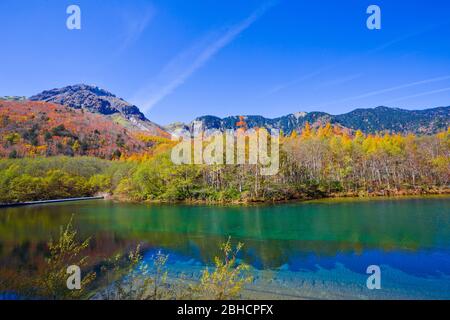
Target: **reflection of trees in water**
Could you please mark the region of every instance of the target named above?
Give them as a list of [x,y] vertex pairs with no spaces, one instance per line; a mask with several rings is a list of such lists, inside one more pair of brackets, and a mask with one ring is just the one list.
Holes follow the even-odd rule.
[[[49,239],[46,240],[32,241],[27,240],[21,243],[8,242],[2,242],[3,249],[0,256],[0,291],[18,291],[26,291],[26,288],[21,288],[31,282],[26,279],[36,278],[44,273],[47,267],[45,260],[49,254],[47,243]],[[90,240],[90,245],[85,251],[85,255],[90,257],[87,266],[87,271],[99,271],[104,263],[106,259],[118,253],[123,254],[136,245],[135,241],[121,239],[111,233],[98,234]],[[102,283],[102,276],[95,280],[98,283]]]
[[101,260],[116,253],[124,253],[138,243],[142,243],[145,250],[161,249],[182,257],[192,258],[208,264],[218,252],[217,245],[231,235],[234,240],[245,242],[240,258],[258,268],[276,268],[288,263],[292,257],[307,259],[309,255],[332,257],[339,253],[360,253],[368,249],[395,250],[416,250],[422,248],[433,248],[437,245],[447,247],[450,236],[447,217],[448,199],[430,201],[422,200],[360,202],[243,207],[173,206],[151,206],[136,204],[119,204],[100,201],[86,203],[2,209],[0,217],[0,260],[1,280],[17,272],[39,272],[42,267],[49,238],[57,236],[60,225],[65,225],[74,212],[74,227],[78,230],[81,238],[92,237],[88,253],[92,267],[97,268]]
[[[100,233],[91,238],[90,246],[86,254],[92,258],[91,262],[92,266],[117,253],[124,253],[138,243],[142,243],[145,251],[162,249],[167,252],[176,254],[187,259],[193,258],[206,264],[212,262],[213,257],[218,254],[217,244],[225,240],[226,236],[215,236],[201,237],[184,234],[162,233],[140,233],[124,238],[113,233]],[[239,258],[259,269],[277,268],[286,263],[294,256],[298,258],[303,256],[306,258],[312,254],[331,257],[340,252],[356,252],[361,251],[361,245],[349,242],[304,241],[288,240],[283,241],[269,240],[262,241],[252,239],[235,237],[236,241],[242,241],[246,243]],[[0,267],[27,270],[31,272],[38,271],[43,267],[44,259],[47,252],[46,241],[26,241],[21,243],[4,242],[0,262]]]

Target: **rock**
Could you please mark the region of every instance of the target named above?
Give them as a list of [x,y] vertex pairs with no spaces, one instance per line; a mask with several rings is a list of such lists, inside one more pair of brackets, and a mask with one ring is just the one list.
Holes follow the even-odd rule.
[[160,126],[147,119],[137,106],[131,104],[109,92],[96,86],[92,86],[83,84],[79,84],[60,88],[43,91],[43,92],[30,97],[29,100],[34,101],[40,101],[56,103],[76,109],[83,109],[91,112],[109,116],[113,116],[114,119],[130,129],[146,131],[153,135],[169,137],[169,134]]

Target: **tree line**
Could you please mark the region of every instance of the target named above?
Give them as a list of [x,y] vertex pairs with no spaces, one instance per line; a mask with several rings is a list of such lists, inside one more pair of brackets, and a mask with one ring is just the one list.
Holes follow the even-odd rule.
[[281,136],[280,157],[280,169],[277,175],[262,177],[258,165],[241,164],[237,165],[174,165],[170,158],[170,151],[174,143],[168,140],[159,142],[152,152],[111,161],[90,157],[67,157],[61,156],[44,158],[0,159],[0,203],[62,198],[76,196],[89,196],[101,192],[107,192],[122,200],[143,201],[182,201],[231,202],[276,201],[337,196],[353,196],[440,193],[448,192],[450,177],[450,130],[429,136],[402,135],[389,133],[366,135],[359,131],[351,133],[329,124],[313,129],[307,124],[300,134],[295,132],[288,136]]

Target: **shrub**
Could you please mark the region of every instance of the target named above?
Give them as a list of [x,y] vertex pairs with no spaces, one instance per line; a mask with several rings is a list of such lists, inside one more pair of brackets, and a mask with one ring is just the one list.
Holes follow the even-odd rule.
[[222,257],[214,257],[215,268],[213,272],[209,272],[208,267],[204,270],[199,284],[191,287],[195,296],[201,299],[220,300],[237,299],[245,284],[249,283],[253,281],[253,277],[248,274],[249,266],[245,264],[241,264],[237,263],[237,255],[243,246],[243,243],[238,243],[234,250],[231,243],[231,237],[229,237],[227,241],[221,244],[220,248],[222,253]]
[[61,227],[59,238],[55,241],[49,241],[48,246],[50,254],[46,261],[47,266],[44,273],[34,281],[35,295],[40,298],[53,299],[79,299],[87,296],[89,286],[95,278],[97,274],[90,272],[81,279],[81,290],[69,290],[67,287],[67,267],[71,265],[75,265],[81,268],[86,267],[88,256],[83,256],[83,252],[89,245],[90,238],[80,242],[76,240],[77,232],[72,228],[72,218],[65,227]]

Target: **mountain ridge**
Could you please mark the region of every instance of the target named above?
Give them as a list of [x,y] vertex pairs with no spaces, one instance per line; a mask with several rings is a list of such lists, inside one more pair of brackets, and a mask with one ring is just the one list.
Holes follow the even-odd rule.
[[[290,134],[294,131],[301,131],[307,122],[313,127],[318,127],[324,125],[329,122],[334,125],[349,129],[351,131],[361,130],[363,133],[372,134],[380,132],[426,134],[433,134],[446,129],[450,126],[450,106],[437,107],[420,110],[410,110],[383,106],[379,106],[374,108],[359,108],[343,114],[334,115],[324,112],[317,111],[309,112],[296,112],[284,116],[273,118],[268,118],[258,115],[247,115],[242,117],[249,128],[263,127],[267,129],[277,129],[281,130],[286,134]],[[206,115],[195,118],[190,124],[177,123],[170,124],[164,128],[171,133],[178,129],[184,129],[192,131],[194,122],[200,122],[205,130],[217,129],[222,131],[228,129],[237,129],[236,123],[240,121],[240,116],[230,116],[222,118],[210,115]]]
[[28,98],[31,101],[40,101],[61,104],[76,109],[81,109],[111,117],[117,122],[130,129],[146,131],[153,135],[168,137],[168,135],[161,126],[151,121],[140,111],[138,107],[129,103],[123,99],[118,97],[112,93],[97,86],[82,84],[76,84],[44,91]]
[[[326,112],[317,111],[307,112],[301,111],[274,118],[269,118],[259,115],[249,115],[243,116],[248,128],[263,127],[267,129],[280,129],[286,134],[290,134],[294,131],[300,132],[307,122],[314,128],[330,123],[351,131],[361,130],[364,134],[373,134],[378,132],[425,134],[433,134],[446,129],[450,126],[450,106],[446,106],[417,110],[410,110],[394,107],[378,106],[374,108],[358,108],[346,113],[334,115]],[[44,91],[29,98],[30,101],[40,101],[54,103],[67,106],[74,109],[80,109],[104,115],[128,129],[135,131],[145,131],[152,135],[168,137],[180,129],[185,129],[193,132],[194,121],[201,122],[205,130],[217,129],[216,130],[236,129],[241,116],[236,115],[222,118],[211,115],[205,115],[195,118],[191,123],[173,123],[164,127],[152,122],[134,105],[108,91],[97,86],[82,84],[78,84]]]

